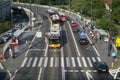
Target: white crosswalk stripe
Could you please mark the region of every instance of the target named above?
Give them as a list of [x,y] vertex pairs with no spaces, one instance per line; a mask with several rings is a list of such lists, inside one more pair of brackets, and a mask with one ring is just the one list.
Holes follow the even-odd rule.
[[25,60],[24,58],[23,62],[20,67],[93,67],[93,63],[97,61],[101,61],[100,57],[59,57],[61,58],[57,57],[39,57],[41,58],[37,57],[25,57]]
[[59,65],[59,58],[57,56],[55,59],[55,67],[58,67]]
[[81,62],[79,57],[77,57],[78,67],[82,67]]
[[46,57],[44,63],[44,67],[48,66],[47,65],[48,57]]
[[28,59],[27,67],[30,67],[30,65],[32,61],[33,57],[30,57],[29,61]]
[[70,67],[70,61],[68,56],[66,59],[66,67]]
[[39,60],[38,67],[41,67],[43,59],[43,58],[42,56]]
[[97,57],[98,61],[101,61],[100,57]]
[[64,67],[64,59],[65,58],[61,57],[61,67]]
[[76,67],[75,60],[73,56],[71,60],[72,60],[72,63],[73,67]]
[[35,67],[38,59],[38,57],[34,57],[36,58],[34,59],[32,67]]
[[23,62],[21,66],[22,67],[24,67],[26,62],[28,58],[29,57],[25,57]]
[[82,57],[82,59],[84,67],[87,67],[86,60],[85,62],[85,57]]
[[92,58],[93,62],[96,62],[95,58],[93,56]]
[[87,57],[87,59],[89,63],[90,67],[93,67],[92,63],[89,57]]
[[50,67],[53,67],[53,63],[54,59],[52,56],[50,62]]

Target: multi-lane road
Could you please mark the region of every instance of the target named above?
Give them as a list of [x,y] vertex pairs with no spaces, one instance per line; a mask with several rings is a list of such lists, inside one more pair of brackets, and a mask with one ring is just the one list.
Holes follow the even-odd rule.
[[[37,10],[37,6],[32,6],[31,8],[34,13],[37,13],[41,16],[42,24],[35,29],[34,31],[41,31],[43,34],[42,38],[38,38],[33,35],[28,29],[28,32],[26,31],[25,35],[32,35],[30,39],[31,43],[28,50],[24,53],[23,58],[24,59],[19,59],[19,62],[21,62],[17,64],[20,66],[16,68],[17,72],[14,76],[14,80],[113,80],[113,77],[108,73],[103,73],[99,74],[95,68],[94,69],[93,63],[97,61],[102,61],[102,60],[95,50],[94,48],[89,45],[80,45],[79,42],[79,33],[73,33],[73,30],[71,26],[70,25],[70,21],[73,20],[71,16],[67,15],[70,17],[70,20],[61,25],[61,45],[62,45],[60,49],[49,49],[48,46],[45,41],[45,33],[48,32],[51,24],[50,25],[50,20],[47,15],[47,9],[40,7]],[[22,5],[22,7],[30,8],[29,5]],[[79,28],[81,28],[81,24],[77,22]]]

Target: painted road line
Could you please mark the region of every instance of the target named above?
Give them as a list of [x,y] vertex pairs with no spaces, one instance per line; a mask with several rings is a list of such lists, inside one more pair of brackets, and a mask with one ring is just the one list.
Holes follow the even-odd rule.
[[26,57],[25,57],[23,62],[21,66],[22,67],[24,67],[26,62],[28,58]]
[[36,58],[34,59],[32,67],[35,67],[38,59],[38,57],[34,57]]
[[69,57],[66,57],[66,67],[70,67],[70,61]]
[[77,57],[78,67],[79,67],[83,66],[81,64],[80,59],[81,58]]
[[98,61],[101,61],[100,57],[97,57]]
[[96,62],[95,58],[93,57],[92,56],[92,61],[95,62]]
[[3,65],[0,63],[0,68],[3,69],[4,69]]
[[53,63],[54,59],[52,56],[50,62],[50,67],[53,67]]
[[61,57],[61,67],[64,67],[64,59],[65,58]]
[[48,57],[45,57],[44,66],[45,67],[47,67]]
[[43,58],[42,56],[39,60],[38,67],[41,67],[43,59]]
[[93,66],[89,57],[87,57],[88,62],[90,66],[90,67],[94,67]]
[[75,43],[75,46],[78,54],[80,57],[80,53],[78,48],[77,43],[74,36],[70,23],[67,21],[67,22],[69,25],[70,31],[72,35],[74,43]]
[[31,62],[32,62],[33,57],[30,57],[29,59],[26,67],[30,67]]
[[87,65],[84,57],[82,57],[82,59],[84,67],[87,67]]
[[57,56],[55,59],[55,67],[58,67],[59,65],[59,60]]
[[73,67],[76,67],[75,61],[73,56],[71,59],[72,59],[72,63]]

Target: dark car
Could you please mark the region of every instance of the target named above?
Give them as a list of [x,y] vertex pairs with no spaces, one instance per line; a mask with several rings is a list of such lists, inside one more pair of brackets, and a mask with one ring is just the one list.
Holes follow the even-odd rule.
[[109,70],[109,68],[105,62],[101,61],[97,62],[94,62],[94,66],[97,70],[99,72],[108,72]]
[[4,43],[4,41],[1,37],[0,40],[0,44]]
[[81,45],[87,45],[89,42],[87,38],[80,38],[79,42],[80,42]]
[[76,33],[77,33],[81,30],[78,28],[73,28],[73,32]]
[[4,42],[8,41],[11,37],[11,35],[9,34],[4,34],[2,37],[2,38]]

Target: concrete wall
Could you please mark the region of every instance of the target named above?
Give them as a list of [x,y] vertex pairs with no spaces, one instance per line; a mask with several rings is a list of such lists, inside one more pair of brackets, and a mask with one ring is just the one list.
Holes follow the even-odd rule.
[[0,3],[0,19],[5,19],[5,18],[10,12],[10,1],[3,1],[1,2]]

